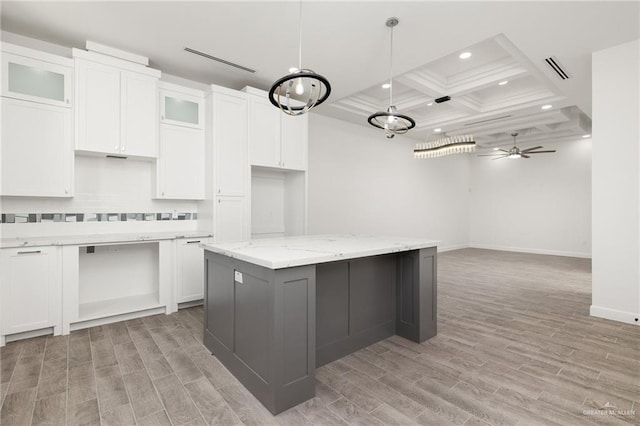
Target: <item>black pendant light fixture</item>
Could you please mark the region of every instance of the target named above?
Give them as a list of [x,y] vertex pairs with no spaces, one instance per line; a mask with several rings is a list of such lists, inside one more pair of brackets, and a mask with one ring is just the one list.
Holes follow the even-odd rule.
[[392,17],[387,19],[386,26],[391,29],[390,52],[390,66],[389,89],[389,106],[386,111],[380,111],[373,114],[368,117],[368,122],[373,126],[384,130],[387,138],[392,139],[395,135],[407,133],[411,129],[415,127],[416,123],[411,117],[398,113],[397,109],[393,104],[393,100],[392,96],[393,90],[393,85],[392,81],[393,75],[393,29],[399,22],[398,18]]
[[327,79],[311,70],[302,68],[302,0],[299,4],[299,55],[298,68],[290,68],[290,73],[274,82],[269,92],[269,98],[271,103],[282,110],[286,114],[293,116],[303,115],[313,108],[323,103],[329,96],[331,92],[331,86]]

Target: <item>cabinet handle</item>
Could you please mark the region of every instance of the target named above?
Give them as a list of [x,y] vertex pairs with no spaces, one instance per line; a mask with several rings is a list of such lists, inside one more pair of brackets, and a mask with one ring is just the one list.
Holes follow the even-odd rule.
[[219,199],[216,201],[219,203],[222,201]]
[[161,120],[164,121],[165,119],[165,117],[163,116],[161,116]]
[[161,195],[164,196],[165,194],[165,192],[162,192]]
[[64,190],[65,194],[68,194],[70,192],[68,191],[70,190],[66,189]]
[[197,241],[187,241],[187,244],[200,243],[201,241],[199,240],[195,240]]
[[222,191],[219,189],[218,188],[217,193],[220,193]]
[[29,254],[40,254],[41,252],[41,250],[35,250],[33,251],[18,251],[18,255]]
[[67,99],[65,100],[66,104],[69,104],[70,103],[69,99]]

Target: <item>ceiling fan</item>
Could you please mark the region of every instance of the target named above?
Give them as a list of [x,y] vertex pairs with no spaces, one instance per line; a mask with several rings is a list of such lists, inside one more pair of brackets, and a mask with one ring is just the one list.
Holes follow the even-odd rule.
[[538,151],[544,146],[538,146],[522,150],[516,146],[516,138],[519,133],[512,133],[511,135],[514,139],[514,146],[510,150],[498,149],[499,153],[489,154],[482,154],[478,156],[495,156],[494,160],[504,158],[530,158],[529,154],[548,153],[553,153],[557,151],[553,150],[548,150]]

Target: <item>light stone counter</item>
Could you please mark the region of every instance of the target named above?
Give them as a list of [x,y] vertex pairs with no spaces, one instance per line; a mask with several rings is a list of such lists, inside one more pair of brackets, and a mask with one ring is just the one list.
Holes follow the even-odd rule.
[[182,238],[203,238],[212,236],[209,233],[192,231],[188,232],[179,232],[156,232],[134,233],[106,234],[80,235],[69,235],[42,237],[30,237],[2,238],[0,241],[0,248],[10,248],[33,247],[76,245],[87,245],[108,244],[132,242],[168,240]]
[[256,239],[250,241],[206,244],[200,245],[208,251],[244,261],[271,269],[278,269],[372,256],[407,251],[437,246],[438,241],[434,240],[414,238],[399,238],[365,235],[314,235],[308,236]]

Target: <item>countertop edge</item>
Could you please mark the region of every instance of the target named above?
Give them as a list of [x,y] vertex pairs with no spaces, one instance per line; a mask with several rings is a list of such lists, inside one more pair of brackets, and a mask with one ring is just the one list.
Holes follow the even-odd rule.
[[210,244],[200,244],[201,247],[210,252],[253,264],[274,270],[295,267],[325,263],[336,261],[347,260],[358,258],[389,254],[422,249],[425,248],[437,247],[439,242],[434,240],[420,244],[415,244],[398,247],[390,247],[365,250],[345,254],[341,253],[337,254],[333,253],[319,254],[315,257],[306,259],[295,259],[288,261],[270,261],[263,259],[218,248]]
[[31,247],[60,246],[79,245],[129,243],[152,241],[172,240],[186,238],[207,238],[212,237],[212,234],[205,232],[190,231],[188,232],[154,232],[136,233],[79,235],[67,236],[3,238],[0,242],[0,249]]

